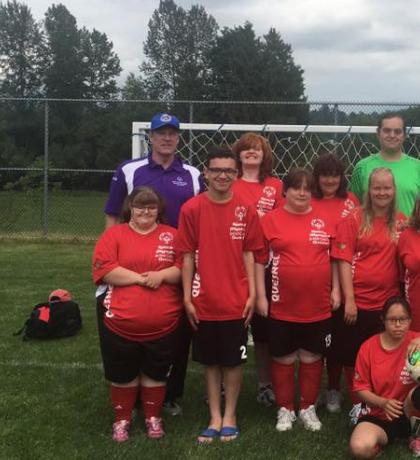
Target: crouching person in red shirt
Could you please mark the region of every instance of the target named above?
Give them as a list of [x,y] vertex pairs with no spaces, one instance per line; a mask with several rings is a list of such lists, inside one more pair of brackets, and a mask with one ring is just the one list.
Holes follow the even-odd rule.
[[98,296],[98,326],[101,350],[106,380],[111,381],[111,399],[115,414],[115,421],[113,425],[113,439],[119,443],[128,439],[132,412],[139,390],[146,422],[148,438],[161,438],[164,434],[160,413],[166,390],[166,382],[177,341],[177,326],[182,310],[182,299],[180,287],[181,263],[176,261],[174,247],[175,229],[161,223],[164,212],[163,200],[149,187],[140,187],[133,190],[127,199],[122,223],[108,228],[97,242],[93,257],[93,277],[96,284],[107,283],[107,291]]
[[[404,298],[397,296],[387,300],[383,308],[381,317],[384,327],[384,331],[373,336],[364,342],[358,353],[356,362],[354,382],[354,390],[363,402],[368,405],[364,415],[359,419],[350,439],[350,451],[357,458],[371,459],[377,456],[383,446],[398,438],[408,438],[411,432],[410,421],[419,422],[420,406],[420,389],[407,371],[407,356],[420,347],[420,334],[410,330],[411,316],[411,310],[408,303]],[[420,441],[419,437],[413,437],[410,442],[410,446],[416,456],[420,456]]]
[[[236,408],[242,381],[242,364],[247,360],[247,328],[253,313],[255,298],[254,263],[253,251],[261,251],[264,245],[257,213],[253,205],[247,204],[232,192],[232,185],[237,176],[237,167],[234,154],[228,149],[215,147],[208,155],[204,174],[208,184],[208,191],[193,198],[182,206],[176,248],[183,256],[182,276],[184,292],[184,303],[188,317],[194,330],[192,351],[194,360],[204,365],[210,413],[210,425],[197,437],[200,443],[212,442],[217,436],[223,441],[233,441],[239,434],[236,418]],[[225,409],[223,415],[221,409],[221,383],[225,389]]]

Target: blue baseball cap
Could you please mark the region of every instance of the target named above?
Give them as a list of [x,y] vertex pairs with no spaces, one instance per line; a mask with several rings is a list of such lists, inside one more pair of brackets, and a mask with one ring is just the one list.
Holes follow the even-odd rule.
[[180,123],[178,119],[174,116],[167,113],[159,113],[155,115],[154,115],[151,121],[150,129],[153,131],[159,129],[163,127],[170,126],[178,130],[180,129]]

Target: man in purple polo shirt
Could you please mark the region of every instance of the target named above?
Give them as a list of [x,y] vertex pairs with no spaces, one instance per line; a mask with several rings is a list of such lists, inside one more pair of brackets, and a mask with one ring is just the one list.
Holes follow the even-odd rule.
[[[116,170],[112,179],[109,196],[105,208],[107,228],[117,223],[125,197],[137,186],[149,186],[159,193],[165,201],[167,224],[177,228],[180,209],[184,202],[201,192],[205,189],[203,180],[198,169],[183,162],[176,152],[180,137],[179,133],[180,127],[179,121],[175,116],[165,113],[158,113],[152,118],[149,137],[151,144],[151,151],[146,158],[125,161]],[[167,386],[166,400],[163,407],[172,415],[178,415],[181,411],[181,407],[176,401],[183,393],[190,343],[192,333],[188,322],[185,317],[179,326],[180,341]]]
[[151,144],[151,151],[146,158],[125,161],[117,169],[112,179],[109,196],[105,208],[107,228],[117,222],[125,198],[136,186],[150,186],[164,198],[166,205],[166,213],[167,223],[172,226],[177,227],[179,211],[184,202],[204,190],[204,186],[198,169],[185,163],[175,154],[179,141],[179,121],[175,116],[165,113],[158,113],[151,119],[151,131],[149,136]]

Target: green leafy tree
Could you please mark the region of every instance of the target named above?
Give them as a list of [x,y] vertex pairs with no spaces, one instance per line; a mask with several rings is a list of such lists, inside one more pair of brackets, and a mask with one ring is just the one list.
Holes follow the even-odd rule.
[[64,5],[59,4],[50,6],[46,13],[44,22],[47,39],[49,62],[45,77],[47,96],[54,98],[81,98],[84,94],[84,77],[85,67],[83,61],[83,54],[81,50],[81,40],[75,17],[70,13]]
[[213,117],[219,113],[221,122],[286,123],[303,122],[307,117],[307,110],[304,93],[303,70],[294,63],[291,46],[285,43],[275,29],[270,29],[267,35],[260,38],[256,36],[251,23],[247,22],[242,26],[231,28],[224,28],[211,53],[212,83],[212,89],[211,94],[213,99],[245,101],[302,101],[304,105],[295,107],[275,105],[230,105],[222,106],[221,110],[215,107]]
[[15,0],[0,4],[0,88],[3,95],[11,97],[35,97],[40,95],[42,90],[42,77],[45,66],[45,52],[44,37],[39,25],[34,19],[28,6]]
[[154,12],[149,22],[148,36],[144,45],[144,53],[146,58],[140,69],[144,78],[145,85],[148,95],[152,98],[158,98],[162,100],[190,98],[194,99],[207,97],[207,85],[209,77],[209,53],[216,41],[218,27],[214,18],[206,12],[203,6],[193,5],[188,11],[176,5],[173,0],[161,0],[158,7]]
[[83,68],[84,84],[84,97],[91,98],[111,98],[116,96],[118,92],[116,78],[121,72],[120,60],[117,55],[113,50],[113,43],[107,39],[107,35],[94,29],[92,32],[83,27],[81,31],[81,48]]

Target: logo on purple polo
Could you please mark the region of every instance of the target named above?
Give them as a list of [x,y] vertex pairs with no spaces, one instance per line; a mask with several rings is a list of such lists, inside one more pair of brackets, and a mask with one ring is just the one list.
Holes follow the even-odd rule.
[[176,185],[177,186],[184,186],[188,184],[181,176],[178,176],[174,181],[173,179],[172,184]]
[[172,234],[169,232],[164,232],[159,235],[159,240],[165,244],[167,245],[171,242],[172,242],[174,238]]

